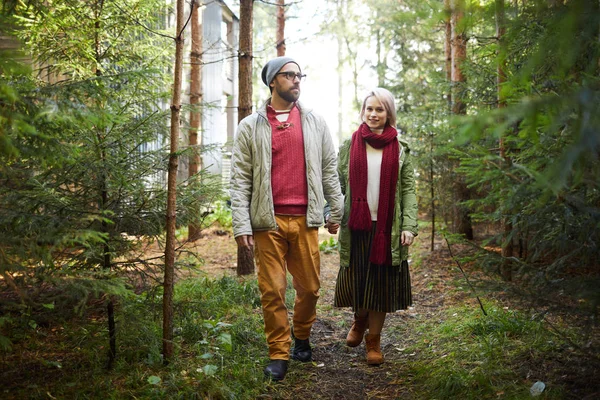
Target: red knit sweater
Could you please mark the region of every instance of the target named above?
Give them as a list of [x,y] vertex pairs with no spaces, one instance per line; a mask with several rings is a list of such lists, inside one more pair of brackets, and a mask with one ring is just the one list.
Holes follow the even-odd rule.
[[272,158],[271,181],[275,214],[292,215],[305,215],[308,202],[308,192],[303,138],[300,113],[296,105],[290,111],[287,121],[282,123],[276,117],[277,113],[272,107],[267,106],[267,116],[272,128]]

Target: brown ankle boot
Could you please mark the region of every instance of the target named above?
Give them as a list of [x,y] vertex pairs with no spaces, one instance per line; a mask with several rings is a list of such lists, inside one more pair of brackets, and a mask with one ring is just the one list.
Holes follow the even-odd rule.
[[368,316],[358,317],[355,313],[354,321],[350,330],[347,335],[346,342],[347,346],[351,347],[355,347],[359,346],[363,339],[366,330],[368,326]]
[[380,347],[380,334],[367,334],[365,337],[366,346],[367,354],[367,365],[378,365],[383,364],[384,360]]

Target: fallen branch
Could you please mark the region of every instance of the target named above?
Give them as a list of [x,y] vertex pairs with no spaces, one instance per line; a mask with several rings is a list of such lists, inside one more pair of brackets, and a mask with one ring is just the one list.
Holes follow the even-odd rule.
[[464,276],[467,283],[471,289],[477,300],[484,315],[486,316],[488,315],[479,297],[469,279],[467,275],[457,259],[454,256],[449,242],[446,236],[444,234],[444,238],[447,244],[448,249],[450,253],[451,258],[454,260],[462,274]]

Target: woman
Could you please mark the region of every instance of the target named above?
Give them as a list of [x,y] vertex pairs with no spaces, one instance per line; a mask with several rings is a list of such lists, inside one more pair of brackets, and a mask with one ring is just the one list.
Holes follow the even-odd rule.
[[408,249],[417,234],[417,209],[414,172],[407,143],[399,138],[396,128],[396,113],[393,95],[386,89],[376,88],[364,98],[360,115],[362,123],[352,137],[341,146],[338,158],[338,169],[342,191],[345,195],[345,210],[339,237],[340,253],[340,269],[336,284],[334,303],[335,307],[353,307],[354,321],[346,339],[348,347],[357,347],[365,337],[368,365],[378,365],[384,362],[380,347],[380,336],[387,313],[406,308],[412,304],[408,262]]

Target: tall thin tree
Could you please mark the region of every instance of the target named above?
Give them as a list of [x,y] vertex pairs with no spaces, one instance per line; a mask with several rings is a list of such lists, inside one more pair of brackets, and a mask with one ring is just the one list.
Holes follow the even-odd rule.
[[[202,98],[202,90],[201,86],[202,82],[201,68],[202,60],[202,36],[201,13],[201,6],[202,0],[196,0],[192,2],[192,12],[190,20],[191,31],[190,74],[190,103],[191,107],[190,114],[189,145],[192,150],[189,162],[188,175],[188,179],[191,184],[198,184],[196,175],[201,168],[200,148],[202,144],[201,125],[202,116],[200,106]],[[200,227],[199,223],[200,215],[200,211],[197,202],[194,201],[191,222],[188,227],[188,240],[193,241],[199,238],[200,232]]]
[[278,0],[277,5],[278,3],[277,14],[277,25],[276,42],[277,56],[285,56],[286,51],[285,36],[285,9],[286,5],[284,0]]
[[436,220],[435,199],[435,186],[434,153],[434,136],[433,132],[429,132],[430,146],[429,172],[430,186],[430,195],[431,201],[430,205],[431,209],[431,230],[430,249],[433,253],[435,246]]
[[[464,95],[466,83],[466,76],[463,70],[467,52],[467,46],[466,25],[464,20],[465,6],[465,0],[451,0],[452,12],[451,20],[452,38],[451,48],[452,60],[452,72],[451,76],[453,89],[452,98],[452,114],[457,115],[466,115],[466,104],[464,100]],[[463,176],[456,174],[454,181],[454,219],[453,227],[455,232],[462,234],[468,239],[473,239],[473,230],[469,210],[463,203],[471,198],[470,191],[466,184]]]
[[[253,46],[252,39],[253,31],[252,27],[253,23],[253,8],[254,0],[240,0],[240,11],[239,68],[238,74],[239,88],[238,122],[252,113],[252,74]],[[254,273],[253,249],[249,248],[238,248],[237,275],[248,275]]]
[[[100,212],[104,212],[107,208],[109,199],[108,190],[108,178],[106,174],[107,169],[106,166],[107,161],[105,132],[101,129],[96,132],[97,138],[97,143],[99,150],[98,154],[100,163],[103,167],[99,175],[99,198],[98,205]],[[95,19],[94,26],[94,58],[96,62],[95,75],[98,77],[102,76],[102,71],[100,67],[102,63],[101,34],[102,27],[101,25],[104,2],[101,0],[94,4],[94,14]],[[114,363],[116,356],[116,327],[113,296],[107,296],[107,313],[109,340],[109,350],[108,355],[107,368],[111,369]],[[103,247],[103,269],[110,272],[112,263],[111,254],[111,250],[107,240]],[[101,224],[103,233],[108,233],[108,222],[104,219]]]
[[[505,43],[506,25],[505,4],[504,0],[495,0],[496,33],[498,44],[497,85],[497,107],[501,109],[506,107],[506,97],[503,91],[503,87],[506,81],[506,47]],[[502,248],[501,252],[503,260],[500,270],[503,279],[508,281],[512,280],[512,271],[510,258],[513,257],[514,250],[512,234],[513,226],[505,210],[502,221],[503,229]],[[506,142],[504,137],[500,137],[499,142],[499,149],[500,155],[505,161],[505,166],[510,166],[511,160],[506,151]]]
[[170,150],[168,170],[166,225],[165,262],[163,297],[163,363],[168,364],[173,355],[173,304],[174,282],[175,250],[176,206],[178,159],[177,154],[180,128],[182,72],[184,41],[184,0],[177,0],[176,7],[176,23],[174,79],[171,105]]
[[238,122],[252,113],[252,72],[253,50],[253,10],[254,0],[240,0],[239,43],[239,66],[238,73],[239,89]]
[[340,144],[342,142],[344,114],[343,104],[344,94],[344,78],[343,74],[344,70],[344,47],[342,27],[344,3],[344,0],[336,0],[337,22],[337,29],[335,30],[335,34],[337,42],[337,54],[338,62],[337,66],[338,84],[338,138]]
[[[445,54],[445,65],[446,79],[449,84],[452,80],[452,48],[451,43],[452,43],[451,6],[451,0],[444,0],[444,18],[445,44],[444,48]],[[452,99],[452,94],[450,90],[446,94],[447,98],[448,110],[451,111]]]

